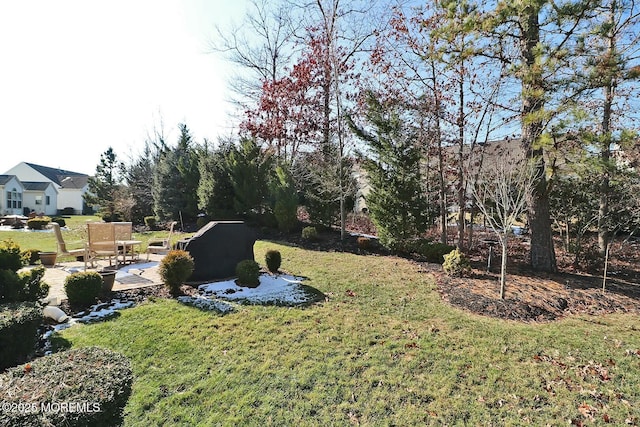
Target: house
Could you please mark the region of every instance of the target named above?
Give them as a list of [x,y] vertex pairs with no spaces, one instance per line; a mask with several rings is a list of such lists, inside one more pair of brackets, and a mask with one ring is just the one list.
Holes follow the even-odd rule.
[[[23,162],[4,173],[8,176],[14,176],[22,183],[21,204],[25,208],[29,208],[36,211],[54,214],[61,210],[66,213],[81,214],[91,210],[84,203],[83,195],[88,191],[88,182],[89,176],[85,174]],[[47,200],[51,203],[49,212],[45,209]],[[27,199],[23,198],[25,191]],[[0,209],[5,209],[1,204]],[[21,214],[24,209],[19,209]],[[27,189],[25,183],[29,183]]]
[[7,215],[23,215],[23,210],[22,199],[24,191],[24,186],[20,180],[14,175],[2,174],[4,175],[0,175],[0,214]]
[[52,183],[48,182],[39,182],[28,181],[22,182],[24,189],[22,199],[24,208],[29,208],[30,211],[34,211],[39,214],[42,213],[49,216],[56,215],[58,210],[57,204],[58,198],[58,191]]

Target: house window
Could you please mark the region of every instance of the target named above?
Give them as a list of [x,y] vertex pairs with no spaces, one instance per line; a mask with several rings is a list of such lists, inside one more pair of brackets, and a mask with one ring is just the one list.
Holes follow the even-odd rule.
[[46,195],[48,196],[44,196],[46,197],[46,205],[49,206],[50,204],[50,196]]
[[36,196],[35,199],[35,204],[38,205],[42,205],[42,196]]
[[22,207],[22,193],[18,192],[15,188],[11,191],[7,191],[7,207],[10,208],[17,209],[21,209]]

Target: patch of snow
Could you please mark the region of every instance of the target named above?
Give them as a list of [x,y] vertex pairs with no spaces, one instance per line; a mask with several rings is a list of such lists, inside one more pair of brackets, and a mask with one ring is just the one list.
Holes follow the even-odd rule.
[[73,318],[76,322],[83,323],[91,323],[107,319],[113,317],[118,310],[131,307],[136,304],[132,301],[122,301],[115,299],[110,302],[93,305],[86,310],[73,316]]
[[193,296],[181,296],[176,299],[183,304],[193,306],[202,310],[209,311],[215,311],[221,314],[226,314],[234,311],[234,307],[229,304],[222,301],[215,300],[201,296],[191,297]]
[[263,273],[260,277],[260,284],[254,288],[246,287],[237,285],[234,280],[230,280],[200,285],[198,288],[203,295],[228,300],[245,302],[251,304],[267,304],[298,305],[310,302],[309,292],[305,290],[301,282],[305,278],[288,275],[281,275],[273,276]]
[[363,237],[371,239],[373,239],[377,240],[379,238],[376,236],[366,234],[358,233],[350,233],[350,236],[357,237]]

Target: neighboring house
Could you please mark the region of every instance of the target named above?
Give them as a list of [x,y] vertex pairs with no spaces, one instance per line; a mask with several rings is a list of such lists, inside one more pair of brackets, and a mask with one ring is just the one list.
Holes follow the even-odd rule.
[[23,215],[23,204],[22,204],[24,189],[23,183],[14,175],[3,174],[5,175],[0,175],[0,214],[5,215]]
[[28,208],[38,214],[43,213],[46,215],[51,216],[56,215],[58,210],[57,204],[58,198],[58,192],[53,184],[49,182],[39,182],[27,181],[22,183],[24,187],[24,192],[22,198],[23,204],[23,208]]
[[[54,212],[64,210],[68,211],[72,210],[74,214],[80,214],[89,211],[83,200],[83,194],[88,192],[88,182],[89,176],[85,174],[23,162],[17,165],[5,173],[7,175],[14,175],[23,183],[27,182],[34,183],[50,183],[55,191],[55,197],[51,189],[40,190],[41,192],[43,207],[46,206],[46,196],[48,195],[52,208],[56,207]],[[45,211],[44,209],[40,210],[35,206],[25,206],[38,212]]]

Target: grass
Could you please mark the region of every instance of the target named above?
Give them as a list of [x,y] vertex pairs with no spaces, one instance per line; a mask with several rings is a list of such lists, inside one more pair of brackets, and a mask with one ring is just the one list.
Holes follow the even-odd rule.
[[[0,240],[6,240],[10,239],[19,244],[21,249],[37,249],[40,251],[56,251],[57,247],[56,238],[52,232],[33,231],[25,230],[6,230],[0,231]],[[81,215],[65,217],[66,228],[61,230],[68,250],[82,248],[87,238],[86,229],[86,223],[92,221],[101,221],[101,218],[96,216],[82,216]],[[165,238],[169,231],[152,231],[154,232],[133,233],[133,239],[142,241],[141,249],[144,253],[148,241],[153,238]],[[174,243],[185,236],[175,232],[171,239]],[[72,259],[72,257],[58,257],[58,262],[64,262]]]
[[244,306],[223,318],[170,300],[157,300],[122,312],[120,317],[104,323],[74,327],[64,331],[58,339],[74,347],[102,345],[131,357],[135,377],[133,392],[126,408],[125,426],[167,425],[266,425],[377,425],[560,425],[579,421],[589,425],[640,423],[637,409],[640,405],[640,317],[628,315],[597,317],[580,316],[549,324],[522,324],[480,317],[453,308],[442,302],[431,278],[405,259],[309,251],[268,242],[256,242],[256,259],[263,264],[266,249],[278,249],[283,255],[282,269],[308,277],[308,283],[328,295],[327,301],[307,308]]

